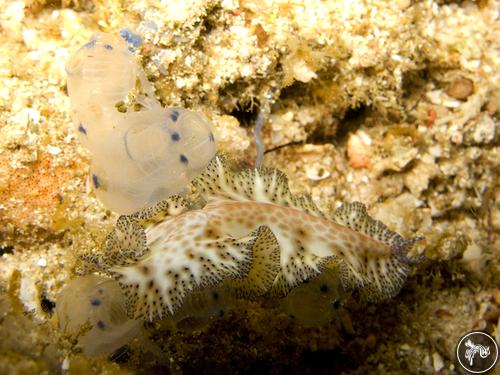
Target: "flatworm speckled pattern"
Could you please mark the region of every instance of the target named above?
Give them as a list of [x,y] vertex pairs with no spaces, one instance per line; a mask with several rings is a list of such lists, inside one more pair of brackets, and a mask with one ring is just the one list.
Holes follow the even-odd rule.
[[201,175],[194,180],[194,184],[206,204],[201,208],[195,208],[192,203],[178,196],[171,197],[150,208],[131,215],[121,216],[114,231],[107,237],[105,253],[86,258],[101,270],[116,278],[124,289],[128,299],[128,307],[135,317],[142,316],[151,319],[158,316],[174,314],[189,294],[196,290],[222,284],[233,289],[237,295],[252,296],[265,294],[284,295],[296,286],[327,269],[337,272],[344,289],[359,288],[362,295],[369,300],[376,300],[393,296],[398,293],[406,278],[412,258],[407,256],[407,251],[418,238],[406,240],[369,216],[361,203],[345,204],[330,216],[321,211],[308,196],[297,197],[290,193],[286,176],[276,169],[258,169],[238,170],[223,156],[217,155]]

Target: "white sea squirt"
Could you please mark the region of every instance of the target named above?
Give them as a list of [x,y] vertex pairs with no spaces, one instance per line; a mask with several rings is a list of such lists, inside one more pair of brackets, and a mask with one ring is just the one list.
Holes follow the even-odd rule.
[[125,298],[117,282],[112,279],[94,275],[89,275],[74,279],[68,283],[57,298],[56,307],[56,313],[58,320],[58,327],[67,334],[78,337],[78,344],[87,356],[95,356],[103,354],[109,354],[127,343],[135,337],[139,337],[142,325],[140,321],[128,319],[125,309]]
[[199,331],[208,327],[213,321],[222,317],[234,307],[235,299],[229,288],[220,287],[218,288],[210,288],[194,291],[186,296],[181,308],[172,315],[161,320],[161,328],[171,330],[189,332]]
[[[92,39],[73,54],[66,64],[68,93],[71,99],[72,117],[81,141],[92,153],[91,181],[97,197],[108,209],[121,213],[131,213],[152,205],[167,197],[181,192],[191,180],[203,170],[216,153],[216,143],[210,124],[201,114],[182,108],[163,108],[155,97],[153,89],[136,59],[131,46],[120,37],[97,32]],[[117,106],[128,102],[132,95],[137,105],[127,105],[125,111],[118,111]],[[141,110],[135,110],[140,103]]]
[[302,284],[295,288],[281,301],[281,305],[284,311],[298,320],[305,326],[321,326],[327,323],[339,315],[338,306],[344,297],[342,288],[340,278],[332,269],[325,268],[320,275],[311,278],[307,280]]

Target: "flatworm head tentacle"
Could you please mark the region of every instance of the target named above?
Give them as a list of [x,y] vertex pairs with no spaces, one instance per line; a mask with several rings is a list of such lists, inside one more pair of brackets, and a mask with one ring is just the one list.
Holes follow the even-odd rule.
[[405,281],[411,264],[416,261],[414,257],[408,257],[407,254],[415,242],[422,239],[422,237],[417,237],[409,239],[405,239],[397,233],[391,230],[383,223],[370,217],[367,212],[366,206],[359,202],[345,204],[335,211],[332,216],[333,220],[354,230],[384,243],[390,248],[391,255],[389,259],[378,258],[366,259],[366,272],[363,273],[361,279],[352,277],[353,273],[343,264],[339,265],[342,275],[342,281],[346,289],[361,288],[361,295],[365,300],[375,301],[392,297],[398,293]]

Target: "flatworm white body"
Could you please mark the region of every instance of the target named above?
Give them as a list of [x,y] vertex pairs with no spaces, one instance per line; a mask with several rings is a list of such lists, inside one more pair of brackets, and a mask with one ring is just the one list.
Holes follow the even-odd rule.
[[[73,55],[66,64],[68,91],[71,99],[72,117],[81,141],[92,153],[91,182],[97,196],[107,208],[120,213],[131,213],[153,204],[171,195],[181,192],[193,177],[199,174],[216,153],[216,142],[209,122],[200,114],[183,108],[162,108],[154,96],[152,89],[128,44],[120,38],[98,32],[93,38]],[[136,96],[136,101],[143,106],[142,110],[119,112],[116,105],[124,102],[137,85],[138,80],[146,96]]]
[[297,197],[290,193],[286,177],[278,170],[271,169],[235,170],[223,156],[216,156],[203,173],[193,181],[201,197],[207,202],[202,209],[191,209],[193,204],[175,195],[153,207],[119,219],[116,228],[107,238],[104,254],[91,256],[86,259],[119,281],[128,298],[128,309],[137,317],[141,316],[152,319],[156,316],[175,314],[183,304],[186,297],[194,291],[221,284],[240,296],[284,295],[304,282],[327,271],[335,273],[344,289],[359,289],[361,295],[371,301],[397,295],[405,280],[412,260],[406,253],[417,238],[406,240],[369,216],[361,203],[346,204],[329,216],[319,210],[309,197]]

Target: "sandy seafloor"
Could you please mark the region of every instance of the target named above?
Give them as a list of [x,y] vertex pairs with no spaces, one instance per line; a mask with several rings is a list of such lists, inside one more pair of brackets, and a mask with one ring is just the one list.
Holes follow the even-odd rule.
[[[192,373],[403,374],[458,373],[454,352],[458,339],[469,330],[484,330],[500,340],[500,191],[499,187],[500,31],[499,1],[337,1],[205,0],[173,1],[0,0],[0,374],[113,374]],[[118,216],[105,209],[95,197],[88,181],[90,154],[80,145],[70,117],[64,63],[95,31],[116,32],[124,26],[136,31],[144,38],[137,54],[163,106],[181,106],[203,112],[212,121],[220,150],[234,154],[251,166],[255,158],[253,128],[260,109],[268,111],[263,131],[266,154],[263,165],[281,169],[288,175],[293,192],[310,194],[325,211],[354,200],[364,202],[373,216],[404,236],[421,235],[426,238],[414,248],[428,259],[415,267],[399,296],[378,304],[361,304],[344,300],[329,322],[309,327],[279,309],[273,300],[239,301],[234,309],[201,330],[192,332],[159,331],[154,323],[144,325],[147,338],[159,352],[134,340],[113,357],[86,358],[76,346],[76,340],[57,331],[53,305],[60,290],[75,274],[77,257],[98,247]]]

